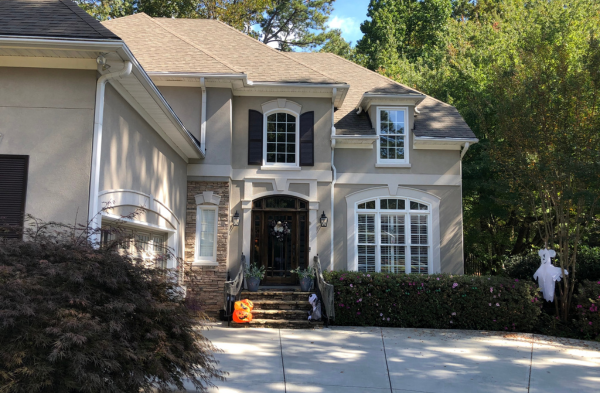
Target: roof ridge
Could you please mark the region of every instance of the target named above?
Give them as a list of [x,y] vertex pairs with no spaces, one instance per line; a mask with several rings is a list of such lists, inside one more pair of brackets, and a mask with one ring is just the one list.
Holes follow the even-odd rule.
[[335,79],[299,61],[281,51],[275,49],[266,44],[263,43],[258,40],[253,38],[234,28],[219,20],[213,19],[205,19],[208,20],[214,21],[223,25],[237,33],[245,37],[262,46],[266,47],[271,50],[279,54],[283,55],[287,58],[305,67],[310,69],[327,78],[335,81]]
[[[94,20],[96,20],[84,10],[71,0],[60,0],[58,1],[74,13],[74,14],[91,28],[103,37],[107,39],[106,31],[102,31],[98,29],[88,22],[88,20],[80,15],[80,11],[84,13]],[[107,29],[98,21],[98,25],[109,31],[116,38],[121,39],[111,31]]]
[[146,14],[142,12],[143,13],[137,13],[143,15],[151,20],[155,24],[159,26],[166,31],[184,42],[190,45],[201,52],[212,58],[233,71],[237,73],[245,73],[242,71],[240,71],[228,63],[220,59],[205,49],[198,46],[192,42],[174,32],[154,19],[161,19],[159,18],[153,18]]

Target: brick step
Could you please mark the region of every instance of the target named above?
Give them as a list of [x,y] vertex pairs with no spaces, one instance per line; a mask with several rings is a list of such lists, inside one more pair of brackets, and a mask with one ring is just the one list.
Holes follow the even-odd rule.
[[306,299],[305,301],[295,300],[253,300],[254,310],[305,310],[307,311],[311,309],[310,303]]
[[249,299],[253,301],[264,300],[297,300],[308,301],[309,296],[314,292],[287,291],[263,290],[259,290],[258,292],[254,292],[242,291],[241,295],[241,299]]
[[240,323],[231,322],[231,328],[276,328],[299,329],[307,329],[314,328],[318,329],[323,327],[323,322],[313,322],[306,320],[289,320],[267,319],[253,319],[250,323],[246,323],[238,324]]
[[307,320],[308,316],[307,310],[276,310],[270,309],[266,310],[260,309],[254,309],[252,312],[253,319],[268,319],[277,320],[300,321]]

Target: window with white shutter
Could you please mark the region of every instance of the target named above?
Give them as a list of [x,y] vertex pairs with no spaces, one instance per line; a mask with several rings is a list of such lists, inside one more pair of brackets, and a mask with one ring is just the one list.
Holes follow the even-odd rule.
[[427,274],[430,270],[431,239],[430,206],[424,203],[403,198],[376,198],[366,201],[362,201],[356,204],[357,218],[356,239],[358,262],[358,270],[365,272],[413,273],[420,273]]

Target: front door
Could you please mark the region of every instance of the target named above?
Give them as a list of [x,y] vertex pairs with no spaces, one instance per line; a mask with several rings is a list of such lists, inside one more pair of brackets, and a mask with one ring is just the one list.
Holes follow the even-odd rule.
[[265,267],[266,273],[261,285],[273,285],[298,284],[297,275],[289,272],[297,267],[306,268],[308,257],[308,203],[298,198],[278,196],[260,199],[253,202],[252,221],[252,236],[251,240],[253,249],[251,255],[250,262]]

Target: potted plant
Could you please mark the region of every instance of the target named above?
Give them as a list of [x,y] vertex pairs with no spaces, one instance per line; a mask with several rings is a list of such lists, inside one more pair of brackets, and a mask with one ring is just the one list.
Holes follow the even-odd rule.
[[257,292],[259,287],[260,281],[264,278],[265,272],[265,267],[263,266],[258,267],[255,263],[251,265],[246,267],[244,272],[249,292]]
[[311,288],[311,286],[315,276],[313,268],[310,266],[306,269],[302,269],[299,267],[296,269],[289,271],[298,275],[300,281],[301,291],[308,292]]

